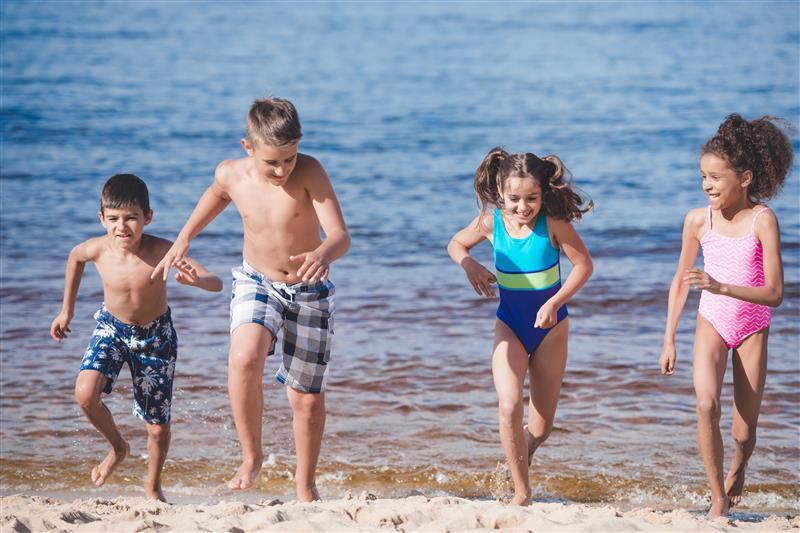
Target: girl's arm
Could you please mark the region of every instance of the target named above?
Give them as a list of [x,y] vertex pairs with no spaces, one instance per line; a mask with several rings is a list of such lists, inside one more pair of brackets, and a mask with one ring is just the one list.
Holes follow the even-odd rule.
[[755,233],[762,245],[765,285],[760,287],[744,287],[720,283],[700,269],[690,269],[685,274],[683,280],[699,290],[706,290],[714,294],[720,294],[752,303],[774,307],[779,306],[782,301],[784,289],[784,280],[782,260],[780,250],[780,235],[777,218],[770,210],[756,221]]
[[557,311],[583,287],[590,277],[593,271],[593,263],[589,252],[573,225],[569,221],[552,219],[548,218],[548,226],[551,230],[558,246],[564,253],[573,266],[572,270],[557,293],[552,296],[538,311],[534,327],[541,328],[553,327],[557,322]]
[[217,216],[226,208],[231,201],[230,197],[227,193],[224,184],[226,176],[226,162],[222,162],[217,168],[214,182],[201,197],[192,213],[169,250],[155,268],[151,275],[151,279],[155,279],[159,272],[163,272],[163,279],[166,280],[170,268],[186,257],[190,247],[190,241]]
[[669,290],[666,326],[663,342],[662,352],[659,361],[662,374],[671,375],[674,371],[676,359],[675,339],[680,317],[688,295],[689,286],[683,279],[686,271],[694,265],[699,247],[699,232],[704,222],[705,210],[701,208],[690,211],[685,218],[682,236],[682,246],[677,268]]
[[58,342],[67,338],[70,331],[69,325],[74,315],[74,307],[86,262],[92,261],[97,244],[95,239],[90,239],[74,247],[69,254],[65,271],[65,284],[61,310],[51,324],[50,333],[52,338]]
[[447,249],[451,259],[462,267],[466,272],[468,279],[476,293],[488,297],[495,297],[495,292],[492,286],[498,279],[470,255],[469,250],[490,236],[493,228],[492,217],[482,214],[477,217],[467,226],[454,235],[449,244]]

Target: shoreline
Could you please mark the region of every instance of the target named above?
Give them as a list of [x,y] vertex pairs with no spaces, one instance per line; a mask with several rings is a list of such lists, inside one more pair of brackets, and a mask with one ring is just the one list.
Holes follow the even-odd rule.
[[21,494],[0,497],[3,512],[0,527],[4,531],[36,531],[59,530],[82,531],[193,531],[200,530],[223,531],[467,531],[495,530],[594,531],[787,531],[800,529],[800,516],[792,515],[734,512],[729,518],[706,519],[703,512],[680,509],[667,510],[642,507],[625,510],[606,504],[595,504],[535,502],[527,508],[511,507],[497,502],[443,496],[431,497],[419,495],[402,498],[380,499],[365,491],[357,496],[347,493],[340,499],[309,503],[262,498],[253,493],[253,501],[243,501],[238,493],[233,500],[223,497],[213,503],[165,503],[146,500],[142,497],[122,496],[107,498],[76,493],[73,500],[52,497]]

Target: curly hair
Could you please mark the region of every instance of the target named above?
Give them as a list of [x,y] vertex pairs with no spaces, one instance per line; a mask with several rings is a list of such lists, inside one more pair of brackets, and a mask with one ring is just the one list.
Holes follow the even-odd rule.
[[557,156],[551,155],[541,158],[532,153],[509,154],[500,147],[495,147],[486,155],[476,171],[474,179],[474,188],[482,211],[491,205],[501,208],[503,206],[502,193],[507,179],[511,177],[530,177],[538,183],[542,191],[544,211],[553,218],[569,221],[579,219],[595,205],[590,199],[584,207],[585,200],[572,188],[570,173]]
[[753,176],[747,194],[755,201],[772,198],[781,190],[793,161],[793,151],[791,143],[786,134],[780,129],[779,124],[791,132],[795,131],[792,125],[782,118],[771,116],[764,116],[749,122],[739,114],[730,114],[720,125],[715,135],[702,146],[701,155],[711,153],[724,159],[738,175],[750,169]]

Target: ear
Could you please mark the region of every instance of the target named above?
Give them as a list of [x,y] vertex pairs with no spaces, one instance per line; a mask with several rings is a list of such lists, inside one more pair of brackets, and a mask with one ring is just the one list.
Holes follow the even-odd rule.
[[101,224],[104,224],[105,222],[104,218],[104,214],[103,214],[102,210],[98,212],[98,217]]
[[148,210],[148,212],[144,214],[144,224],[147,225],[151,223],[153,216],[153,212],[152,210]]
[[253,146],[249,143],[247,139],[243,138],[240,141],[244,149],[248,154],[249,156],[253,156],[254,150]]
[[741,174],[740,179],[740,183],[743,188],[747,189],[752,183],[753,178],[753,174],[751,170],[746,170]]

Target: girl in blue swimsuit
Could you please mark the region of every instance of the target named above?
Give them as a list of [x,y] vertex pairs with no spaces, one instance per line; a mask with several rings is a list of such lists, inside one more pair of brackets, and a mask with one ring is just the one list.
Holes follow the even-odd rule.
[[[500,437],[513,479],[515,492],[511,504],[528,505],[532,501],[528,468],[537,447],[546,440],[552,429],[567,357],[568,324],[566,302],[586,283],[592,272],[592,261],[589,252],[571,223],[590,209],[565,179],[566,171],[560,159],[553,155],[541,158],[531,153],[510,154],[500,148],[494,148],[487,154],[476,172],[474,186],[482,211],[473,221],[453,237],[448,247],[451,258],[463,268],[477,294],[495,298],[494,283],[498,285],[500,301],[497,313],[492,365],[494,382],[498,396]],[[493,245],[496,276],[473,258],[468,251],[486,238]],[[523,389],[526,373],[529,373],[530,398],[527,427],[523,425]],[[561,250],[574,266],[562,284],[559,262]]]

